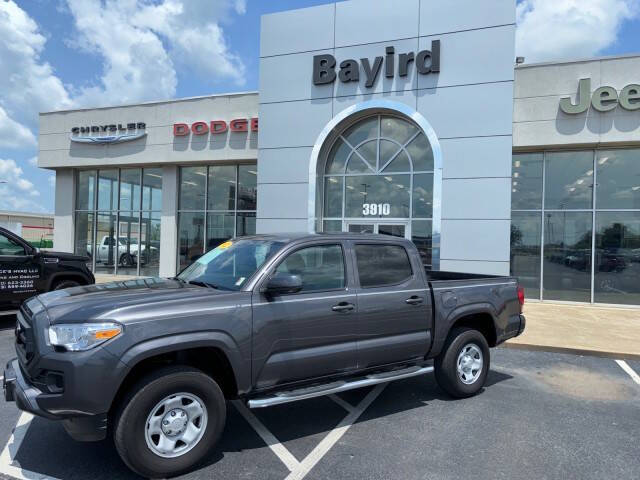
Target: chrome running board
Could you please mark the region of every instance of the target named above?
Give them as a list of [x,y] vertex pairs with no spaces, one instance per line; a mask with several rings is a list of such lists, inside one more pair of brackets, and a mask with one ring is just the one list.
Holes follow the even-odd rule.
[[434,367],[430,366],[422,367],[417,366],[398,370],[371,374],[353,381],[338,381],[327,384],[303,388],[295,390],[279,392],[267,397],[250,399],[247,404],[249,408],[262,408],[327,395],[383,383],[412,377],[433,372]]

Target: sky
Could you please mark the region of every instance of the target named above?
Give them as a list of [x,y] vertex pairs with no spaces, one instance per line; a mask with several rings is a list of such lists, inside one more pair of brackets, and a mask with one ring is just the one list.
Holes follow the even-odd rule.
[[[332,2],[325,0],[0,0],[0,210],[54,212],[55,179],[52,171],[37,168],[38,113],[54,110],[111,105],[258,89],[259,33],[262,14]],[[526,57],[527,63],[640,52],[640,0],[517,0],[516,55]]]

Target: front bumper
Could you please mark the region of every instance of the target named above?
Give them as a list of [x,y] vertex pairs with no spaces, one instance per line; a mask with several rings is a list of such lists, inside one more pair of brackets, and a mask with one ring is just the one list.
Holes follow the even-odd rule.
[[4,372],[3,387],[4,395],[6,402],[15,401],[19,409],[39,416],[51,419],[59,418],[47,412],[40,408],[37,402],[37,398],[43,393],[32,385],[27,382],[20,369],[17,358],[7,362]]
[[53,420],[61,420],[68,434],[77,441],[96,441],[103,440],[107,433],[107,414],[101,414],[71,418],[55,415],[41,408],[38,403],[38,399],[46,395],[27,381],[21,370],[17,359],[13,359],[7,363],[4,370],[3,387],[4,397],[7,402],[14,401],[19,409],[41,417]]

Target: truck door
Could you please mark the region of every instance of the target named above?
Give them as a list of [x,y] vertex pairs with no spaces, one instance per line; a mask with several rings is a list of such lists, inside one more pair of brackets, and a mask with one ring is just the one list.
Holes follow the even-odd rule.
[[378,243],[355,242],[353,247],[356,263],[357,294],[360,335],[358,343],[358,367],[363,368],[422,358],[430,349],[432,325],[431,299],[421,268],[416,259],[412,259],[403,243]]
[[41,266],[34,256],[35,250],[21,241],[18,237],[8,233],[0,232],[0,307],[18,307],[22,301],[36,294],[41,274]]
[[[340,242],[318,244],[307,244],[293,248],[276,264],[254,291],[253,302],[254,341],[253,348],[253,381],[257,388],[265,388],[284,383],[342,373],[356,368],[357,315],[356,298],[348,279],[353,278],[352,265],[347,261],[343,246]],[[298,275],[302,280],[302,290],[297,293],[281,295],[268,295],[261,291],[271,277],[280,273]]]

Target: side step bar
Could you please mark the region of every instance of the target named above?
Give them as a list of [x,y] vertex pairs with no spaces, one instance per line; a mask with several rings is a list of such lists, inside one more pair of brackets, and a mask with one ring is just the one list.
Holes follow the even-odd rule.
[[273,396],[251,399],[248,402],[248,408],[262,408],[327,395],[383,383],[412,377],[433,372],[434,367],[430,366],[422,367],[416,366],[410,368],[368,375],[359,379],[350,381],[339,381],[328,384],[275,393]]

